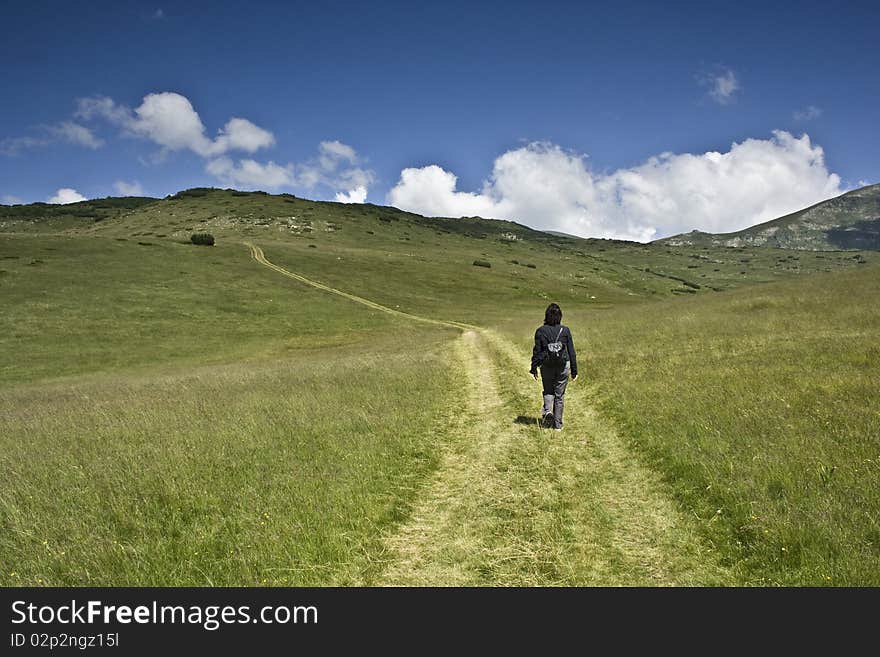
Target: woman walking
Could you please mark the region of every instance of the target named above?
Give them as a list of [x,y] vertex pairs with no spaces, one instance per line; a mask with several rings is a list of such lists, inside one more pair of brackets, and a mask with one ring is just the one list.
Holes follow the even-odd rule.
[[564,397],[569,377],[575,381],[578,375],[576,356],[570,329],[561,324],[562,314],[560,306],[552,302],[545,311],[544,324],[536,330],[530,373],[534,379],[538,379],[537,371],[540,366],[543,391],[542,425],[561,432],[563,424]]

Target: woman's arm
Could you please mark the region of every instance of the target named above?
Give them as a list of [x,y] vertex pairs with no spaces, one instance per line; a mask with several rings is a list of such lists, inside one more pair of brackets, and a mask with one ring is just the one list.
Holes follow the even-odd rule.
[[541,364],[543,353],[543,349],[540,338],[540,328],[535,332],[533,352],[531,362],[530,372],[534,377],[537,373],[537,368]]
[[568,339],[568,349],[571,372],[572,379],[578,377],[578,370],[577,365],[576,354],[570,329],[569,328]]

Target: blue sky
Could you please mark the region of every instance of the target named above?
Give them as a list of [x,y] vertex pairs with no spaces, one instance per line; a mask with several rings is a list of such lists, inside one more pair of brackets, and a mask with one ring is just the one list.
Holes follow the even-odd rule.
[[875,3],[702,2],[367,3],[187,3],[183,6],[136,2],[6,3],[2,10],[0,138],[0,202],[49,200],[61,189],[76,191],[57,200],[118,195],[120,190],[162,196],[192,186],[230,186],[291,192],[304,197],[390,203],[426,214],[497,216],[585,235],[650,239],[686,229],[733,230],[880,179],[880,133],[875,122],[880,101],[880,54],[875,35],[880,11]]

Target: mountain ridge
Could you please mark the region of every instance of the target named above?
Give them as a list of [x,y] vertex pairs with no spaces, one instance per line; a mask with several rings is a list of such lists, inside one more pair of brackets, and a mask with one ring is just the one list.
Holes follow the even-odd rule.
[[[880,251],[880,183],[853,190],[781,217],[737,231],[726,233],[710,233],[697,230],[655,240],[650,243],[665,246],[739,247],[762,246],[796,250],[820,251],[861,250]],[[191,188],[162,198],[146,197],[108,197],[61,205],[39,202],[28,204],[0,205],[0,232],[16,226],[37,228],[82,226],[110,219],[119,219],[154,205],[223,193],[254,198],[265,197],[314,208],[336,206],[344,208],[350,204],[306,199],[289,194],[274,195],[259,191],[241,191],[217,188]],[[625,240],[602,240],[598,238],[585,238],[558,231],[535,229],[515,221],[480,217],[427,217],[394,207],[367,203],[358,205],[362,212],[387,219],[402,218],[422,224],[427,223],[444,230],[482,238],[491,233],[512,240],[527,237],[541,241],[576,240],[631,243]]]
[[813,251],[858,250],[880,250],[880,184],[873,184],[853,190],[781,217],[730,233],[709,233],[696,230],[657,240],[653,242],[670,246],[712,246],[731,247],[760,246]]

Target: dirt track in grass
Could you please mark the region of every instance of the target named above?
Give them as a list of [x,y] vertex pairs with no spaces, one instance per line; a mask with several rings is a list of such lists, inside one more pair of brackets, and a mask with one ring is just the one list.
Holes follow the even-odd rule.
[[247,242],[254,260],[289,278],[377,310],[421,322],[461,328],[450,366],[460,373],[460,402],[437,421],[437,437],[444,447],[438,468],[416,494],[410,515],[384,536],[385,551],[361,584],[418,586],[687,585],[724,585],[736,583],[730,572],[719,563],[716,551],[702,540],[694,521],[682,512],[659,475],[645,464],[621,436],[595,410],[589,401],[589,387],[578,381],[568,387],[564,432],[540,429],[536,420],[541,395],[537,384],[525,374],[528,354],[491,330],[405,313],[326,285],[273,264],[258,247]]

